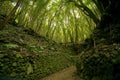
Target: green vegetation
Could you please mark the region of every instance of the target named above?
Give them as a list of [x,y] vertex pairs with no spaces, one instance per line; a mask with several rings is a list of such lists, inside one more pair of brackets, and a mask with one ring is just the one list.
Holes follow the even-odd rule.
[[120,49],[120,45],[116,44],[112,44],[114,45],[101,45],[103,46],[99,45],[95,48],[97,49],[92,49],[88,51],[81,55],[80,54],[79,61],[77,64],[77,67],[80,77],[84,78],[86,80],[117,80],[119,77],[120,76],[119,71],[116,70],[119,70],[120,60],[120,55],[119,57]]
[[5,79],[8,75],[8,77],[14,77],[27,80],[26,79],[30,80],[32,79],[39,80],[39,79],[44,77],[55,72],[59,71],[72,65],[73,63],[71,62],[72,58],[70,56],[70,51],[66,48],[63,46],[43,37],[38,35],[39,34],[32,33],[34,34],[28,34],[34,31],[30,30],[29,30],[22,27],[16,27],[11,25],[7,25],[7,26],[4,30],[0,31],[0,66],[1,70],[0,71],[0,76],[6,76]]
[[56,72],[63,69],[76,64],[77,70],[79,76],[86,80],[119,80],[120,76],[120,37],[120,14],[119,10],[120,6],[120,1],[118,0],[61,0],[0,0],[0,70],[0,76],[11,77],[30,80],[33,79],[38,80],[48,75]]

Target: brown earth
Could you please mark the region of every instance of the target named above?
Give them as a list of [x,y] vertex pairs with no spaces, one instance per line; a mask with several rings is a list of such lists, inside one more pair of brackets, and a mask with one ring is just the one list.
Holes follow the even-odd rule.
[[53,74],[49,76],[42,79],[40,80],[83,80],[79,78],[80,77],[76,75],[76,67],[74,66],[72,66],[59,72]]

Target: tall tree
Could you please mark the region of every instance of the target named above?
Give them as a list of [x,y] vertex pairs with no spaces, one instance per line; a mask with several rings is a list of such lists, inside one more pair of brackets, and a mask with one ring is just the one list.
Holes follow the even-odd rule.
[[[77,8],[81,9],[79,10],[83,9],[83,12],[92,19],[94,19],[92,20],[96,23],[97,27],[94,31],[94,35],[96,36],[93,36],[99,39],[102,38],[106,39],[106,42],[108,43],[112,43],[114,42],[119,43],[120,39],[119,36],[120,38],[120,33],[119,35],[120,29],[120,12],[118,12],[120,6],[120,2],[119,0],[113,1],[115,0],[90,0],[96,5],[98,9],[101,14],[101,19],[99,20],[92,10],[87,7],[84,2],[86,1],[83,0],[69,0],[69,2],[73,2]],[[110,41],[107,42],[107,40],[108,40]]]
[[10,13],[9,13],[3,23],[3,24],[0,25],[0,29],[2,29],[7,23],[12,16],[14,16],[15,13],[18,8],[23,1],[24,0],[18,0],[17,3]]

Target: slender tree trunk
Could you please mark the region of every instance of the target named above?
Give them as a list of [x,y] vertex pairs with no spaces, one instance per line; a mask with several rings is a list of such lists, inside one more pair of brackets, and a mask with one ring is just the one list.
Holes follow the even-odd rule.
[[3,29],[3,28],[7,23],[9,20],[15,13],[19,6],[22,2],[24,0],[18,0],[17,4],[16,5],[12,10],[7,16],[3,23],[3,24],[0,25],[0,30]]
[[2,3],[1,1],[0,4],[0,8],[1,10]]

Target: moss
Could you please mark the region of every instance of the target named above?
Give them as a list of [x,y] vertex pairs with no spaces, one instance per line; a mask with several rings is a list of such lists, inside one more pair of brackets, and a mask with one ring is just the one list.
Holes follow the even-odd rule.
[[0,31],[0,70],[0,76],[2,76],[10,79],[11,78],[15,78],[13,77],[20,79],[35,80],[39,80],[39,79],[44,77],[48,75],[56,72],[72,65],[71,58],[69,53],[70,51],[66,49],[62,46],[56,43],[55,42],[45,38],[37,34],[32,31],[31,32],[35,34],[29,34],[31,31],[30,29],[30,31],[23,27],[14,26],[10,25],[7,25],[4,29]]

